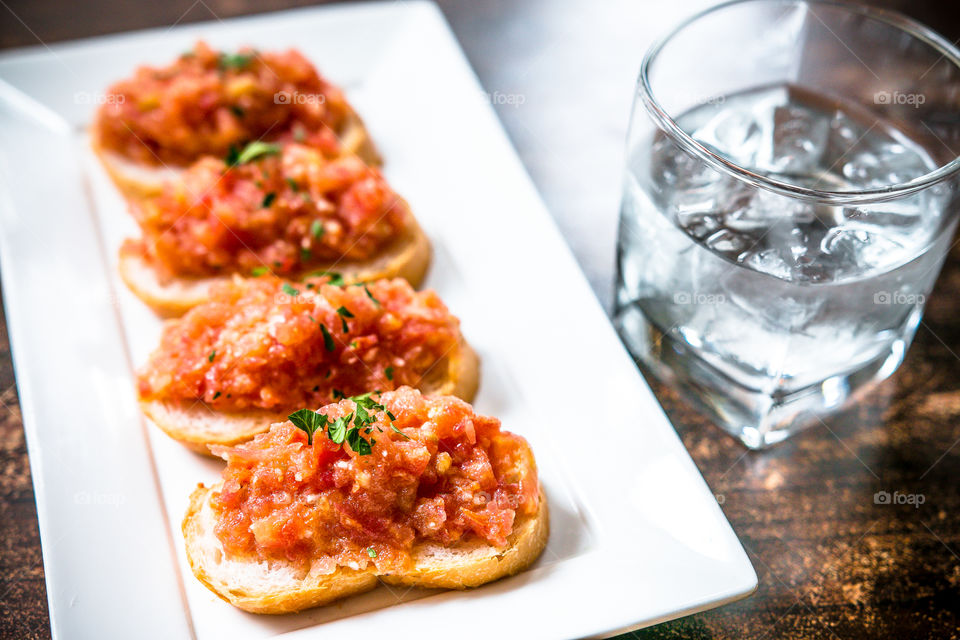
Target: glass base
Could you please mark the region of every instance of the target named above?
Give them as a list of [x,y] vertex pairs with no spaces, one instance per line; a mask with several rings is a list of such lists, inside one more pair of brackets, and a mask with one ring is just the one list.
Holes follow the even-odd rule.
[[788,392],[767,393],[744,387],[703,360],[689,345],[651,324],[637,307],[630,306],[617,312],[615,323],[622,338],[630,351],[660,379],[679,391],[683,397],[723,429],[738,439],[750,449],[763,449],[779,442],[809,426],[819,424],[822,417],[840,409],[894,372],[902,361],[920,319],[919,311],[909,324],[907,334],[891,343],[889,349],[850,371],[828,377],[816,384]]

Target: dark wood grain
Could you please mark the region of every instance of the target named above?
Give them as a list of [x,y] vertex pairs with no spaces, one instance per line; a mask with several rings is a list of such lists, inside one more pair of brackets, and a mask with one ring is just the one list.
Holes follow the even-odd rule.
[[[759,573],[760,587],[752,597],[724,607],[630,634],[643,639],[884,638],[955,638],[960,636],[960,497],[960,357],[960,251],[954,252],[928,305],[924,322],[902,368],[853,408],[765,453],[748,452],[688,408],[671,390],[653,382],[654,389],[721,505]],[[5,326],[0,320],[0,638],[47,638],[50,634],[35,506]],[[294,1],[230,0],[176,0],[143,3],[99,0],[79,4],[68,0],[0,2],[0,47],[20,46],[144,27],[211,19],[306,4]],[[554,10],[551,3],[492,0],[450,1],[441,3],[483,81],[520,47],[539,47],[537,21],[549,21]],[[960,3],[933,1],[881,2],[912,14],[955,39],[960,35]],[[538,153],[523,141],[521,114],[504,119],[533,175],[537,177]],[[875,504],[878,491],[923,496],[921,506]],[[503,48],[484,44],[520,29],[525,35],[521,42],[506,35]],[[554,82],[554,78],[528,78],[526,82]],[[622,588],[631,589],[627,575]]]

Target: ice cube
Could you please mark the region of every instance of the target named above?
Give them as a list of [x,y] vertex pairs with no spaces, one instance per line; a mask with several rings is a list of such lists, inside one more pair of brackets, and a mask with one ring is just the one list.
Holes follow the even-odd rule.
[[756,155],[760,147],[762,130],[755,117],[750,112],[735,110],[722,111],[702,127],[693,133],[693,137],[702,143],[733,162],[741,165],[752,166],[756,159]]
[[838,276],[849,275],[861,275],[875,269],[880,269],[892,266],[909,259],[909,251],[904,245],[880,231],[869,231],[861,227],[839,226],[828,231],[821,243],[821,248],[824,253],[836,260]]
[[706,246],[712,250],[725,256],[732,259],[736,259],[743,251],[753,244],[753,240],[748,235],[742,234],[730,229],[721,229],[708,237],[705,241]]
[[911,149],[898,142],[881,142],[868,149],[851,154],[843,166],[842,173],[851,183],[860,188],[879,188],[908,182],[929,172],[933,167],[925,161],[916,149]]
[[717,171],[701,160],[687,153],[666,137],[660,137],[654,144],[651,150],[652,170],[652,178],[656,181],[661,180],[678,190],[684,190],[711,186],[721,180],[722,176]]
[[829,121],[808,109],[794,105],[783,105],[775,108],[773,136],[771,148],[771,157],[765,159],[764,168],[775,173],[798,173],[815,171],[825,150],[830,129]]
[[865,204],[853,207],[843,207],[842,216],[844,222],[851,225],[859,225],[877,227],[888,227],[903,230],[907,230],[925,222],[930,223],[930,218],[926,218],[916,195],[906,199],[898,201]]
[[787,224],[792,225],[808,223],[814,220],[815,214],[813,207],[807,203],[768,191],[751,189],[748,193],[740,195],[737,200],[731,200],[725,209],[724,225],[741,232],[753,232],[767,229],[777,224]]
[[715,212],[709,211],[678,211],[676,215],[677,224],[693,237],[699,239],[705,238],[721,227],[721,215]]
[[744,266],[753,270],[786,280],[790,280],[793,273],[793,263],[787,261],[778,249],[774,248],[768,248],[760,251],[748,250],[738,256],[738,261]]
[[842,112],[836,112],[830,120],[828,135],[825,152],[822,161],[823,166],[830,167],[839,167],[843,157],[852,152],[863,137],[864,131],[862,126]]

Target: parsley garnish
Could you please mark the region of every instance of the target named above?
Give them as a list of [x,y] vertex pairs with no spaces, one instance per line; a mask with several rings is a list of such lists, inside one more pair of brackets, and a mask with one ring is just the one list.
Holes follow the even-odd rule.
[[264,197],[262,203],[262,208],[269,208],[276,199],[276,192],[268,192]]
[[305,277],[329,277],[327,284],[334,286],[343,287],[345,282],[341,273],[331,271],[321,270],[312,272]]
[[325,414],[321,414],[307,409],[301,409],[288,416],[288,419],[298,428],[307,433],[308,437],[308,444],[312,445],[313,435],[318,430],[322,431],[323,428],[328,425],[328,418]]
[[376,550],[371,547],[367,549],[367,553],[370,558],[376,558],[377,554]]
[[216,355],[216,350],[213,350],[208,356],[208,362],[212,363],[213,362]]
[[264,266],[259,266],[254,268],[253,268],[251,272],[252,276],[257,277],[264,275],[269,272],[268,268]]
[[336,347],[332,336],[328,330],[325,325],[321,324],[321,331],[323,335],[324,343],[325,347],[328,352],[333,352]]
[[299,295],[299,290],[293,287],[288,283],[284,283],[282,287],[283,291],[288,295],[292,297],[295,297]]
[[212,399],[215,400],[221,396],[222,395],[220,391],[216,391]]
[[354,286],[362,286],[368,298],[374,302],[377,307],[379,307],[380,303],[373,295],[369,289],[367,283],[363,282],[354,283]]
[[345,318],[354,318],[355,316],[347,309],[343,306],[341,306],[336,310],[341,320],[343,333],[349,333],[349,328]]
[[253,59],[253,54],[243,53],[227,54],[229,53],[221,53],[219,57],[218,65],[220,69],[241,69],[247,66]]
[[315,238],[319,238],[323,236],[325,232],[324,224],[319,220],[314,220],[311,224],[310,231],[311,235]]
[[348,416],[344,416],[339,418],[328,427],[328,438],[336,444],[342,444],[346,438],[348,429],[346,428],[351,416],[349,413]]
[[259,141],[255,141],[248,144],[242,151],[238,151],[236,147],[231,146],[225,163],[230,167],[245,164],[263,156],[280,154],[281,149],[280,145]]
[[361,436],[357,427],[352,427],[347,432],[347,441],[351,448],[353,450],[362,456],[371,454],[372,450],[371,441],[368,441]]
[[299,187],[295,180],[291,178],[287,177],[289,178],[285,178],[285,180],[293,192],[295,193],[299,191]]
[[370,392],[360,395],[347,398],[336,388],[333,392],[334,398],[348,399],[356,405],[354,411],[331,421],[326,415],[307,409],[301,409],[288,416],[289,420],[298,428],[307,433],[309,445],[313,443],[313,434],[326,428],[328,438],[335,444],[342,445],[345,441],[354,452],[361,456],[370,454],[377,440],[364,438],[363,434],[371,434],[374,430],[383,431],[382,427],[376,426],[376,418],[370,411],[382,411],[390,418],[392,430],[409,440],[409,437],[391,423],[396,419],[383,405],[373,400]]
[[225,162],[228,167],[232,167],[238,164],[239,157],[240,151],[235,145],[231,144],[229,147],[228,153],[225,159]]
[[393,380],[393,367],[391,366],[387,366],[384,372],[387,379],[391,381]]

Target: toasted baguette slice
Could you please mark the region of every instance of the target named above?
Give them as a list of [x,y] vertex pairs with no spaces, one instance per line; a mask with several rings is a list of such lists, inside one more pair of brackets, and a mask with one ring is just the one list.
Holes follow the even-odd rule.
[[246,558],[228,558],[213,531],[217,517],[210,504],[210,498],[218,488],[205,488],[201,485],[191,495],[189,507],[182,524],[188,561],[195,576],[207,587],[225,601],[248,612],[266,614],[284,614],[322,605],[344,597],[369,591],[382,579],[385,583],[430,588],[462,589],[477,586],[518,573],[532,564],[545,548],[549,532],[549,519],[547,502],[541,489],[538,513],[516,519],[506,548],[496,548],[480,540],[471,540],[448,547],[437,545],[423,545],[413,550],[414,566],[405,572],[377,576],[375,566],[360,571],[341,566],[328,575],[304,575],[285,563]]
[[[273,412],[261,410],[238,413],[227,413],[215,411],[200,401],[189,407],[168,401],[149,400],[140,402],[143,413],[168,435],[196,452],[211,456],[208,445],[223,445],[232,446],[249,440],[261,433],[268,431],[273,423],[285,421],[289,412]],[[459,347],[443,359],[417,387],[426,395],[454,395],[468,402],[475,396],[479,383],[479,359],[476,353],[462,338]]]
[[[203,278],[172,278],[162,279],[141,251],[124,247],[120,252],[118,269],[122,279],[134,294],[163,317],[176,317],[208,299],[210,287],[215,283],[230,279],[231,275]],[[410,215],[410,222],[404,232],[396,237],[375,259],[363,262],[346,261],[325,265],[314,265],[307,273],[327,269],[341,273],[347,283],[397,277],[405,279],[414,287],[418,287],[425,277],[431,258],[431,248],[428,238],[414,218]]]
[[[137,163],[112,150],[103,147],[98,129],[95,125],[91,131],[91,146],[111,179],[124,196],[129,199],[140,200],[161,194],[165,182],[176,178],[184,171],[185,167],[169,165],[154,166]],[[376,166],[382,165],[382,160],[360,116],[351,109],[350,115],[338,135],[344,155],[351,154],[356,155],[369,165]]]

